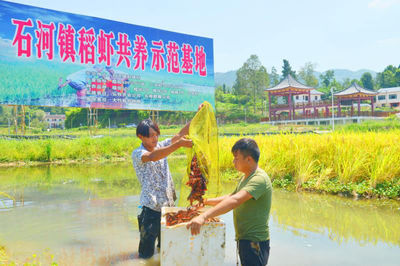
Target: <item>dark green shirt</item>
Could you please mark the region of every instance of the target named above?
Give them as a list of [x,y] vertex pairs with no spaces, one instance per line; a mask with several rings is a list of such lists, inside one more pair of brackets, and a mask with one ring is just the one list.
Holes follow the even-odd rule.
[[268,223],[271,206],[272,188],[270,179],[263,169],[258,168],[255,172],[245,179],[243,177],[233,193],[234,194],[242,190],[244,190],[251,194],[252,198],[243,203],[233,210],[233,216],[236,235],[236,240],[248,240],[256,242],[269,240],[269,228]]

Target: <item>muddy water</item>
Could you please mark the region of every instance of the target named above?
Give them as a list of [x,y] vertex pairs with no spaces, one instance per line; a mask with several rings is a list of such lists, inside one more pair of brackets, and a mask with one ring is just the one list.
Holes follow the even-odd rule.
[[[130,163],[118,164],[105,164],[8,168],[0,168],[0,191],[7,193],[9,197],[0,193],[0,246],[5,248],[10,261],[18,263],[31,262],[46,265],[56,262],[61,265],[158,265],[157,255],[152,261],[141,261],[135,258],[139,238],[136,215],[139,203],[140,187]],[[400,257],[400,203],[395,201],[371,200],[356,200],[326,195],[304,194],[274,190],[272,213],[270,222],[271,238],[271,248],[270,265],[399,265]],[[236,265],[236,260],[232,214],[228,213],[222,217],[227,224],[225,265]],[[178,191],[185,167],[181,160],[171,160],[170,165]],[[231,192],[236,183],[223,183],[222,189],[226,193]]]

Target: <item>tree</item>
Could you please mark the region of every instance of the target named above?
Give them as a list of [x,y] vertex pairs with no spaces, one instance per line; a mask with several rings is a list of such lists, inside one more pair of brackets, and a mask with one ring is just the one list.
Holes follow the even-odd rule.
[[43,121],[41,121],[37,118],[34,118],[31,122],[31,127],[34,128],[42,130],[42,131],[46,129],[47,128],[47,124]]
[[32,119],[37,118],[40,122],[44,122],[46,114],[44,110],[43,110],[37,109],[39,110],[33,110],[31,115]]
[[45,130],[47,128],[47,124],[45,121],[46,112],[44,110],[38,109],[36,110],[32,110],[31,113],[31,119],[32,119],[31,123],[31,127],[36,128],[41,130]]
[[262,101],[264,93],[263,92],[265,88],[269,86],[269,76],[265,67],[261,63],[257,55],[251,55],[250,57],[236,73],[236,80],[233,88],[236,95],[248,95],[252,98],[254,110],[254,114],[256,111],[256,102],[258,98]]
[[379,88],[384,88],[400,86],[400,73],[398,74],[397,74],[399,79],[397,81],[396,74],[399,70],[399,69],[392,65],[388,65],[383,72],[377,73],[376,82]]
[[332,70],[327,70],[325,73],[320,75],[320,78],[322,82],[325,87],[330,87],[328,86],[332,83],[331,82],[334,78],[334,71]]
[[345,78],[342,83],[342,87],[345,89],[346,89],[351,86],[352,82],[350,79],[351,78]]
[[372,75],[368,72],[366,72],[362,75],[361,80],[362,85],[365,89],[372,90],[373,90],[374,86]]
[[307,86],[314,87],[314,88],[318,86],[318,79],[314,76],[315,68],[315,64],[311,63],[312,62],[308,62],[306,63],[305,63],[304,67],[301,68],[299,72],[299,77],[304,81]]
[[296,74],[295,71],[293,71],[288,61],[289,60],[283,59],[282,75],[282,79],[286,78],[289,74],[293,77],[296,78]]
[[270,77],[271,84],[269,85],[273,86],[277,85],[279,82],[279,76],[275,67],[272,67]]
[[8,124],[8,123],[13,117],[12,111],[12,107],[11,107],[4,105],[0,105],[0,123],[3,124]]

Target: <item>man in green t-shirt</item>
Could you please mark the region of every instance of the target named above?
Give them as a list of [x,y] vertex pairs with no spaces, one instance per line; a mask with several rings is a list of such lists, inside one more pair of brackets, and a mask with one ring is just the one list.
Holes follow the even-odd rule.
[[258,163],[260,152],[257,144],[253,139],[243,138],[236,142],[231,150],[234,156],[233,162],[236,169],[240,172],[244,174],[237,186],[235,190],[232,194],[216,198],[204,200],[204,204],[214,206],[195,218],[194,217],[186,227],[191,229],[192,236],[200,233],[200,228],[208,218],[218,216],[232,210],[234,215],[233,217],[236,236],[241,264],[245,266],[250,265],[267,265],[270,247],[269,244],[269,229],[268,224],[271,205],[272,188],[270,180],[268,176],[262,169],[258,168]]

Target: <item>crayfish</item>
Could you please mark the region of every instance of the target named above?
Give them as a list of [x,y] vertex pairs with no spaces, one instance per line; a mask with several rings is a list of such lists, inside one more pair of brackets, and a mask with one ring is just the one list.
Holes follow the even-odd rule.
[[[182,223],[188,222],[201,213],[198,211],[198,207],[190,207],[185,210],[181,210],[177,212],[172,212],[165,214],[166,218],[166,226],[170,226]],[[217,218],[211,218],[206,220],[208,221],[206,222],[217,222],[221,221]]]
[[[192,189],[187,199],[190,201],[190,207],[185,210],[181,210],[177,212],[166,213],[166,225],[169,226],[178,224],[188,222],[201,213],[197,210],[204,206],[203,200],[203,196],[207,188],[207,181],[202,172],[199,166],[197,157],[195,156],[191,160],[189,179],[186,185],[190,186]],[[206,220],[208,222],[217,222],[221,221],[217,218],[211,218]],[[207,171],[205,163],[203,163],[203,170]],[[193,206],[193,201],[198,201],[197,205]]]
[[203,197],[202,197],[207,189],[207,185],[206,187],[207,181],[205,177],[204,177],[198,165],[198,161],[196,156],[194,156],[191,162],[189,178],[188,182],[185,184],[192,188],[191,192],[188,197],[187,199],[190,201],[190,205],[193,206],[193,201],[198,201],[198,205],[196,206],[202,206],[203,204]]

